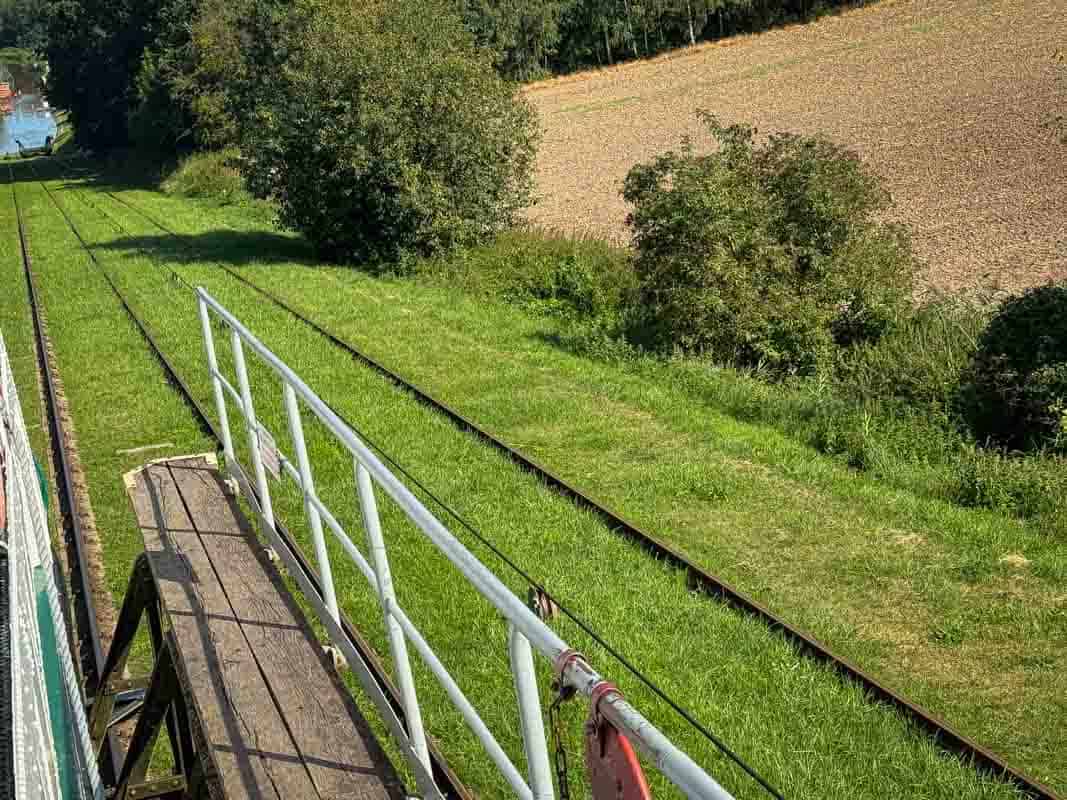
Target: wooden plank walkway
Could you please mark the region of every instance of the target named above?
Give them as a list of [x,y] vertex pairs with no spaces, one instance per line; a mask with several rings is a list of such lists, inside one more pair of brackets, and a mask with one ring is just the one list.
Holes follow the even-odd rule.
[[140,525],[166,618],[177,642],[186,693],[199,729],[197,739],[222,796],[230,800],[249,798],[356,800],[404,797],[403,786],[296,605],[216,469],[212,456],[197,456],[154,462],[126,476],[126,485]]

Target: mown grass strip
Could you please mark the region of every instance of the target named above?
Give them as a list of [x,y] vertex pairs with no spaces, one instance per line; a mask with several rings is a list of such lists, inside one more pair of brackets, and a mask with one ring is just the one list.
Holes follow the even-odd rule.
[[146,191],[123,195],[189,235],[181,245],[127,211],[130,226],[141,224],[139,244],[182,262],[196,253],[228,263],[418,383],[767,604],[1026,771],[1061,790],[1067,787],[1067,771],[1060,755],[1067,743],[1060,721],[1067,715],[1067,629],[1063,587],[1067,582],[1067,548],[1040,528],[993,512],[963,509],[919,492],[893,488],[847,469],[775,429],[742,421],[736,409],[755,403],[783,403],[774,388],[690,362],[621,367],[574,356],[560,348],[559,325],[446,288],[372,278],[353,270],[317,266],[294,239],[242,221],[239,209],[215,209]]
[[17,229],[17,219],[12,192],[12,174],[8,166],[0,166],[0,287],[0,328],[5,340],[29,435],[31,446],[43,464],[47,459],[48,447],[47,429],[43,425],[41,398],[38,382],[33,329],[25,282]]
[[[72,416],[84,472],[99,534],[104,538],[108,586],[116,605],[122,602],[131,563],[142,548],[141,537],[129,511],[122,479],[123,473],[145,460],[141,455],[118,452],[164,441],[174,443],[171,453],[212,450],[188,418],[188,412],[161,380],[159,369],[128,322],[100,274],[89,263],[45,192],[22,168],[17,186],[38,281],[40,302],[48,320],[50,337]],[[137,653],[137,665],[147,667],[147,651],[143,642]]]
[[[946,758],[892,713],[868,703],[858,691],[798,655],[764,627],[688,591],[680,575],[653,560],[486,449],[365,370],[357,370],[328,345],[209,264],[189,263],[178,267],[187,280],[204,283],[334,405],[390,447],[394,454],[471,518],[566,601],[588,617],[674,695],[680,697],[789,796],[873,797],[894,794],[1012,796],[1005,786],[982,779],[953,759]],[[384,514],[401,601],[442,653],[514,757],[519,756],[506,663],[503,626],[387,503]],[[97,247],[116,280],[156,331],[161,344],[206,402],[208,396],[192,299],[160,267],[120,240],[105,219],[73,201],[68,207],[88,240]],[[498,796],[501,786],[423,671],[417,677],[432,726],[466,779],[487,796]],[[354,531],[358,531],[348,462],[315,426],[308,426],[321,494]],[[735,772],[632,681],[621,680],[625,690],[696,757],[743,796],[759,796]],[[362,621],[384,653],[377,609],[361,578],[339,560],[335,575],[349,616]],[[260,414],[282,442],[285,430],[279,397],[261,388],[256,401]],[[291,487],[279,487],[276,504],[291,522],[299,517],[299,498]],[[562,633],[604,665],[603,654],[562,622]],[[132,232],[152,236],[133,215],[111,206]],[[253,381],[261,387],[274,384],[255,366]],[[570,707],[573,733],[583,709]]]

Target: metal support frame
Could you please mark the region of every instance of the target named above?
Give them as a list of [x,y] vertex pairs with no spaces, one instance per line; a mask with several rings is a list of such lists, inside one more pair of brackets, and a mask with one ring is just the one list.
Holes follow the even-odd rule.
[[[142,553],[135,561],[110,649],[98,682],[86,687],[90,699],[89,730],[94,749],[100,754],[109,729],[137,713],[137,722],[111,797],[115,800],[146,800],[150,798],[189,798],[199,796],[205,788],[204,768],[195,751],[189,714],[176,666],[175,645],[164,628],[157,586],[151,571],[148,554]],[[122,679],[133,642],[146,617],[154,653],[154,666],[150,678]],[[145,781],[155,743],[164,724],[174,758],[174,774],[168,778]],[[128,708],[115,712],[116,705],[133,692],[137,697]]]
[[[656,728],[468,550],[377,457],[327,404],[235,317],[202,288],[196,288],[209,375],[213,388],[228,470],[242,488],[251,486],[246,470],[234,454],[229,430],[227,395],[245,418],[258,497],[246,497],[263,523],[265,536],[294,576],[333,643],[342,651],[385,719],[425,798],[442,797],[432,778],[424,728],[407,647],[410,642],[517,796],[525,800],[549,800],[555,796],[533,656],[535,651],[552,664],[562,689],[596,699],[599,713],[640,750],[656,768],[689,797],[710,800],[732,800],[731,795]],[[396,597],[374,490],[379,487],[453,566],[505,619],[508,625],[508,650],[527,765],[526,780],[405,611]],[[281,387],[296,464],[279,454],[283,472],[299,487],[319,569],[321,592],[302,578],[293,553],[283,540],[273,516],[269,483],[262,479],[262,466],[256,440],[262,423],[255,418],[245,355],[246,347],[273,373]],[[372,680],[368,667],[340,631],[338,607],[323,524],[370,584],[381,607],[406,721],[403,726]],[[300,409],[305,406],[352,458],[357,498],[366,535],[366,556],[316,493]],[[239,390],[220,372],[211,327],[212,315],[229,330]]]

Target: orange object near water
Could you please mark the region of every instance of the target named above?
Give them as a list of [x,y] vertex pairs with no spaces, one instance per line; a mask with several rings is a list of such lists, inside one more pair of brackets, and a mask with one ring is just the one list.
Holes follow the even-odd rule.
[[601,699],[609,692],[619,694],[618,690],[610,683],[603,683],[592,692],[590,715],[585,728],[585,747],[587,771],[593,800],[651,800],[651,794],[645,776],[631,744],[612,724],[599,713],[598,707]]

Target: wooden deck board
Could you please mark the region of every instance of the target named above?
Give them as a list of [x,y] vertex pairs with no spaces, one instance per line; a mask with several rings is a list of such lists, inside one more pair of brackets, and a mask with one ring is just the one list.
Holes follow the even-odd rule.
[[152,464],[134,473],[128,484],[165,607],[179,645],[182,664],[211,759],[227,798],[324,798],[350,800],[404,797],[401,783],[322,651],[273,566],[266,560],[246,519],[228,495],[214,466],[202,456]]

